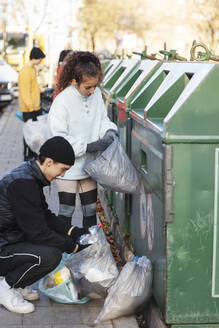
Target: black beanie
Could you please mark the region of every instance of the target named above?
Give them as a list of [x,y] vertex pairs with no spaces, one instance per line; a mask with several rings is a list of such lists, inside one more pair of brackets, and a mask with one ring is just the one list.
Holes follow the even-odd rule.
[[47,140],[41,147],[39,153],[40,156],[42,156],[50,158],[59,163],[62,163],[68,165],[74,165],[75,160],[75,156],[74,151],[70,143],[64,138],[60,136],[56,136]]
[[41,49],[37,47],[33,47],[30,53],[30,60],[33,59],[40,59],[45,58],[45,55]]

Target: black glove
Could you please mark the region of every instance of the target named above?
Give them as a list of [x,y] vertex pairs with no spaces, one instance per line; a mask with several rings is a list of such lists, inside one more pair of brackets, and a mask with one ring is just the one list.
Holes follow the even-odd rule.
[[77,240],[80,236],[88,233],[88,229],[76,227],[77,226],[73,227],[72,232],[71,230],[70,236],[72,239]]
[[111,138],[112,138],[113,142],[115,139],[115,138],[119,136],[117,131],[112,129],[110,129],[106,131],[105,136],[107,136]]
[[88,144],[87,147],[87,151],[89,152],[104,151],[114,140],[118,135],[116,130],[110,129],[108,129],[103,138],[99,139],[99,140]]

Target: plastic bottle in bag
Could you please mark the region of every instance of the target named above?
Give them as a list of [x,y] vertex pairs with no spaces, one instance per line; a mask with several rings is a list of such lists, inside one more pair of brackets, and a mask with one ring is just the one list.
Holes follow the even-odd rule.
[[[71,279],[71,277],[70,270],[65,266],[64,265],[61,269],[54,274],[54,280],[56,285],[58,285],[62,283]],[[73,301],[74,300],[78,300],[78,291],[76,287],[71,280],[67,285],[71,293]]]
[[64,265],[61,269],[54,274],[54,280],[56,284],[57,285],[58,285],[70,279],[71,279],[71,277],[70,270],[65,266]]

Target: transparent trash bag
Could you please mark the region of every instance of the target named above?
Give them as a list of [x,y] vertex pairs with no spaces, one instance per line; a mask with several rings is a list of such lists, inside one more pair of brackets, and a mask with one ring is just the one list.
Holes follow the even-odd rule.
[[84,168],[84,170],[92,179],[96,181],[101,185],[115,191],[129,193],[138,193],[140,189],[140,182],[138,177],[137,172],[123,148],[117,137],[110,146],[106,150],[102,152],[92,153],[87,153],[87,156]]
[[48,114],[44,114],[46,115],[42,115],[38,116],[36,122],[31,119],[24,123],[23,128],[23,133],[25,141],[32,151],[38,154],[39,150],[42,145],[49,137],[47,118]]
[[94,324],[98,324],[100,322],[117,318],[126,315],[130,315],[135,313],[136,309],[150,298],[152,291],[152,265],[149,259],[145,256],[139,258],[137,257],[126,263],[119,275],[114,285],[110,287],[108,294],[106,298],[102,309],[98,316],[94,322]]
[[79,242],[79,243],[83,245],[88,244],[93,244],[98,242],[103,243],[107,243],[107,241],[103,230],[101,226],[99,225],[95,225],[93,227],[92,225],[89,229],[88,228],[89,234],[85,234],[80,237]]
[[39,281],[39,290],[51,299],[55,301],[60,303],[73,304],[82,304],[87,303],[91,298],[87,297],[80,298],[77,287],[73,282],[71,276],[69,269],[65,265],[65,261],[72,255],[67,255],[64,253],[62,260],[55,270],[54,270],[48,274]]
[[91,298],[99,298],[107,296],[107,289],[115,282],[118,275],[118,270],[114,259],[111,252],[110,246],[107,241],[103,242],[98,241],[90,246],[75,254],[72,254],[70,258],[66,261],[65,265],[70,269],[71,274],[73,283],[77,286],[78,291],[81,297],[88,296]]

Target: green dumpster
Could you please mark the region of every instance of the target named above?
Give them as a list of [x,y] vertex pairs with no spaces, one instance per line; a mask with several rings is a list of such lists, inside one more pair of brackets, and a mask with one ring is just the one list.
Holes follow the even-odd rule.
[[[111,104],[110,103],[110,96],[108,93],[104,93],[104,86],[108,81],[114,73],[118,68],[122,62],[122,59],[113,59],[113,61],[112,59],[104,72],[103,71],[104,75],[103,81],[101,86],[102,90],[102,94],[107,108],[108,117],[113,121],[114,121],[113,109]],[[112,206],[113,202],[113,199],[114,195],[112,191],[105,189],[105,193],[107,201],[109,206]]]
[[[126,78],[116,90],[114,94],[115,102],[115,111],[116,113],[118,130],[121,144],[122,144],[128,155],[130,155],[130,151],[129,147],[130,143],[131,129],[129,113],[130,109],[130,103],[133,98],[138,91],[144,86],[153,74],[154,74],[161,64],[161,62],[154,60],[155,61],[147,60],[142,60],[139,65],[137,65],[130,75]],[[129,234],[129,221],[130,209],[131,195],[125,194],[126,193],[114,192],[114,207],[115,215],[117,215],[119,222],[121,231]]]
[[[117,114],[115,110],[115,102],[114,104],[115,99],[114,96],[116,92],[117,88],[119,88],[125,79],[126,80],[136,67],[140,64],[139,60],[124,59],[116,66],[115,64],[115,68],[109,71],[104,77],[102,85],[102,91],[107,109],[108,115],[111,120],[117,124]],[[116,215],[116,214],[113,207],[114,201],[114,192],[107,190],[105,190],[105,194],[108,202],[108,205],[112,206],[113,213]]]
[[106,108],[107,106],[108,115],[113,122],[117,123],[117,118],[114,104],[116,91],[120,86],[129,76],[132,73],[136,66],[140,64],[140,60],[123,59],[121,63],[115,69],[112,74],[108,75],[108,74],[104,77],[102,89],[103,89],[103,93],[104,97],[106,100]]
[[117,123],[120,137],[120,141],[124,148],[128,152],[128,145],[129,143],[126,138],[130,135],[127,131],[127,122],[129,117],[130,107],[131,102],[135,96],[150,79],[152,76],[160,66],[161,62],[154,60],[155,61],[147,60],[142,60],[139,65],[135,67],[131,74],[124,80],[114,93],[117,115]]
[[106,75],[109,70],[110,70],[111,66],[111,60],[109,59],[103,59],[101,60],[101,64],[102,70],[104,75]]
[[103,71],[104,76],[103,81],[101,85],[102,90],[102,94],[106,105],[109,118],[113,121],[113,115],[112,106],[110,106],[110,96],[109,94],[104,92],[104,86],[108,81],[121,64],[122,60],[123,59],[113,59],[113,61],[112,59],[104,72]]
[[153,76],[148,86],[152,84],[162,72],[166,72],[166,76],[150,100],[145,103],[143,98],[138,102],[139,108],[144,106],[144,116],[140,110],[135,110],[130,113],[132,123],[131,146],[131,159],[139,173],[142,185],[140,195],[132,197],[131,228],[131,242],[137,255],[147,255],[153,263],[154,271],[153,296],[163,316],[165,323],[174,327],[204,327],[210,324],[215,327],[219,327],[219,252],[218,244],[219,240],[219,213],[218,209],[219,201],[219,93],[217,89],[219,84],[219,64],[197,63],[183,63],[163,63]]
[[109,78],[111,76],[121,63],[122,61],[122,59],[112,59],[111,61],[110,59],[109,65],[107,65],[106,69],[102,72],[104,73],[103,84],[105,84]]

